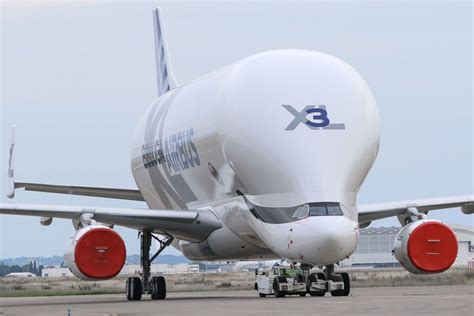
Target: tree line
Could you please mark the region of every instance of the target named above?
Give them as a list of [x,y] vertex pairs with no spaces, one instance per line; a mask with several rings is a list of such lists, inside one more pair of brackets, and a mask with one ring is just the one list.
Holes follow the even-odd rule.
[[10,273],[17,272],[30,272],[40,277],[44,266],[42,265],[37,266],[36,261],[31,261],[29,262],[31,263],[20,266],[21,265],[7,265],[2,262],[0,262],[0,277],[4,277],[6,275]]

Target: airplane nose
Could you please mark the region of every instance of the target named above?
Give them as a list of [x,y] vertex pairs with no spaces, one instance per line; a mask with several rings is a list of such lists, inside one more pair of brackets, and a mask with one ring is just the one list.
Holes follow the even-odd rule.
[[294,225],[288,232],[288,245],[285,257],[295,260],[316,265],[325,265],[339,262],[350,256],[356,249],[358,238],[358,229],[357,222],[351,220],[343,216],[329,216],[325,217],[319,217],[307,218]]

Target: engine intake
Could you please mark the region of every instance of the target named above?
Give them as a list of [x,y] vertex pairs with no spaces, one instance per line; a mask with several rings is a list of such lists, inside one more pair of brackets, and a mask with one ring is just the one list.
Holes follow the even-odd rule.
[[124,242],[118,233],[106,226],[98,225],[84,227],[78,230],[71,236],[67,243],[67,250],[64,258],[67,265],[73,274],[80,279],[109,279],[115,277],[121,270],[125,263],[126,257],[126,250]]
[[408,224],[401,229],[397,235],[392,253],[405,269],[415,274],[419,274],[440,273],[448,269],[454,262],[457,256],[458,248],[458,243],[454,232],[446,225],[439,221],[425,219],[427,220],[419,220]]

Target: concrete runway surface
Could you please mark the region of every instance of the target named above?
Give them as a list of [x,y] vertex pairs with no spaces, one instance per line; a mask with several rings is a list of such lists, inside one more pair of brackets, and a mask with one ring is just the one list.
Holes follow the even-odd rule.
[[324,297],[307,297],[288,296],[284,298],[258,298],[256,291],[223,291],[168,293],[168,298],[163,301],[152,301],[147,296],[144,300],[137,302],[128,302],[123,295],[102,295],[14,298],[0,298],[0,315],[57,315],[66,316],[69,308],[72,316],[81,315],[219,315],[227,316],[234,315],[381,315],[474,315],[474,286],[427,286],[425,287],[366,288],[353,288],[350,297],[332,297],[328,294]]

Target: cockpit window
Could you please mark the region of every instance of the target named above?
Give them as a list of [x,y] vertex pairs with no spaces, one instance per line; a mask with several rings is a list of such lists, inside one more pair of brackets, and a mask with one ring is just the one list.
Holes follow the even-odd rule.
[[323,216],[327,215],[327,209],[325,205],[315,205],[310,207],[309,216]]
[[343,215],[342,209],[341,209],[340,205],[336,203],[335,205],[329,205],[332,203],[328,203],[327,208],[328,214],[326,215],[332,216],[336,216]]
[[309,212],[309,206],[307,205],[303,205],[298,207],[297,207],[296,211],[293,213],[292,218],[302,219],[303,218],[307,217]]
[[326,202],[310,203],[288,208],[269,207],[265,207],[252,204],[242,193],[241,195],[245,200],[252,214],[257,218],[267,223],[277,224],[293,222],[300,220],[306,217],[317,216],[343,216],[343,212],[340,203],[334,202]]
[[324,203],[310,203],[309,205],[310,207],[309,216],[338,216],[343,215],[343,213],[341,207],[339,203],[330,202],[326,202]]

